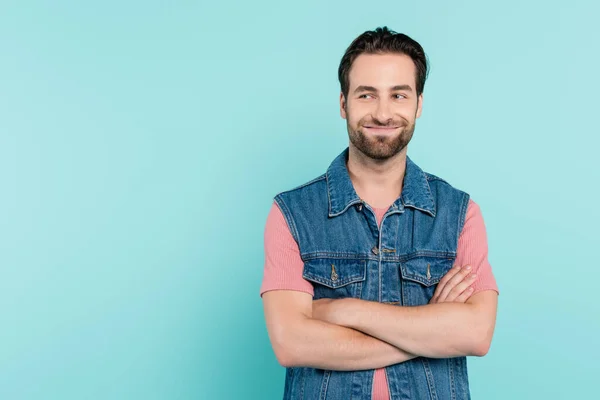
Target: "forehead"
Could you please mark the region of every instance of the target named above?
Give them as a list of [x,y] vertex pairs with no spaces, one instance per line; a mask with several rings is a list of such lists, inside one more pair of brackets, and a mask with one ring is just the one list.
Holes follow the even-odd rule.
[[416,69],[413,61],[409,56],[402,54],[391,54],[362,54],[355,59],[349,72],[349,82],[350,90],[360,85],[372,86],[384,89],[392,86],[405,84],[409,85],[414,89],[416,85]]

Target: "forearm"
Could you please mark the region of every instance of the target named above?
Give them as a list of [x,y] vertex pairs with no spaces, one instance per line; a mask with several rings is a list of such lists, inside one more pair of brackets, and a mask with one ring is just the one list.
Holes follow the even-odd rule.
[[475,355],[484,355],[487,350],[485,342],[488,332],[481,331],[486,329],[486,324],[480,324],[481,318],[475,305],[459,303],[443,303],[412,307],[404,307],[360,300],[350,299],[352,301],[340,302],[341,308],[336,311],[337,319],[334,323],[355,329],[393,345],[410,353],[425,357],[440,358]]
[[416,356],[397,348],[390,344],[353,329],[336,325],[308,317],[286,330],[287,332],[280,335],[282,341],[279,345],[282,366],[298,366],[318,368],[322,369],[348,371],[380,368],[410,360]]

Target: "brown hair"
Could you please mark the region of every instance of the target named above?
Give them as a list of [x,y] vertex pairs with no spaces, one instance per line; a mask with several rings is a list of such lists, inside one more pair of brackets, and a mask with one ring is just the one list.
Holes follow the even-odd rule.
[[354,61],[360,54],[374,54],[395,53],[407,55],[413,60],[416,68],[416,86],[417,96],[423,92],[428,72],[428,64],[427,57],[421,45],[410,37],[404,34],[395,32],[385,27],[379,27],[372,31],[366,31],[355,39],[347,49],[341,60],[338,70],[338,77],[343,95],[347,98],[349,87],[349,72]]

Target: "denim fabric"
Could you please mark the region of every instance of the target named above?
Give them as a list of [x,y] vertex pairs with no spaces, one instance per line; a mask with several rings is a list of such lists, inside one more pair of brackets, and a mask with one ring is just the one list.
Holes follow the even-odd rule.
[[[388,209],[379,228],[372,208],[357,196],[347,171],[348,147],[332,163],[325,174],[297,188],[278,194],[275,198],[299,247],[304,266],[303,277],[314,285],[314,299],[351,297],[403,306],[414,306],[427,304],[433,295],[438,282],[452,267],[470,196],[454,188],[442,179],[424,172],[407,156],[402,194]],[[391,399],[470,399],[466,357],[439,359],[419,357],[412,360],[387,367],[386,371]],[[284,400],[328,400],[371,399],[374,370],[356,371],[333,371],[304,367],[286,369]]]

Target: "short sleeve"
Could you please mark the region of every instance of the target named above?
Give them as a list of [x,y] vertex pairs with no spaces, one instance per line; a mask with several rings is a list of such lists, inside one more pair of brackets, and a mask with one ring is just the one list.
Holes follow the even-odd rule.
[[472,200],[469,200],[464,226],[459,238],[456,257],[455,264],[461,266],[472,265],[473,271],[477,276],[476,280],[473,286],[475,293],[486,290],[493,290],[499,293],[495,278],[492,272],[491,266],[488,260],[488,247],[486,230],[482,214],[479,205]]
[[260,297],[266,292],[272,290],[293,290],[305,292],[314,297],[314,292],[312,284],[303,278],[303,273],[304,263],[301,258],[298,245],[291,233],[284,216],[274,201],[268,215],[264,232],[264,250],[265,258],[263,279],[260,291]]

